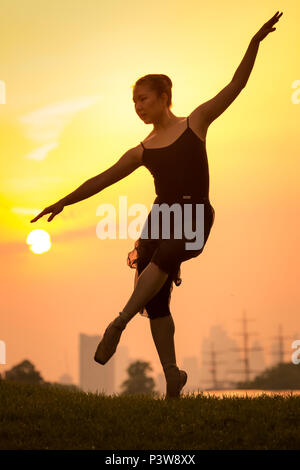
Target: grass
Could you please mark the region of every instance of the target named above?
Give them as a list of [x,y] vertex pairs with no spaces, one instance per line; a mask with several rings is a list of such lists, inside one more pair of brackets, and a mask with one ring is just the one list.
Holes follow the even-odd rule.
[[285,449],[300,449],[300,396],[290,394],[287,398],[280,395],[252,397],[227,397],[205,396],[201,394],[189,394],[181,399],[167,401],[162,398],[155,399],[145,395],[133,396],[105,395],[66,390],[60,387],[32,385],[0,381],[0,450],[30,450],[34,449],[67,450],[99,449],[112,450],[185,450],[258,449],[262,450]]

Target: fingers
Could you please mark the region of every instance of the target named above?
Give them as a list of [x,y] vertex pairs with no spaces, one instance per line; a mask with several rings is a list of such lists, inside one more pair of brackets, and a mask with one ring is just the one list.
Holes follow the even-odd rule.
[[47,208],[44,209],[44,210],[33,219],[29,222],[34,222],[36,221],[44,215],[48,213],[49,213],[49,209]]
[[275,24],[279,19],[282,15],[284,13],[280,13],[280,15],[278,15],[279,12],[277,11],[274,16],[269,19],[265,24],[266,25],[268,25]]
[[282,16],[283,13],[281,11],[280,15],[278,10],[272,18],[273,20],[273,18],[277,18],[277,19],[281,16]]
[[30,221],[31,223],[36,221],[46,213],[43,211],[42,212],[35,217],[35,218]]
[[282,15],[284,13],[282,12],[278,15],[279,12],[277,11],[275,15],[269,20],[270,23],[274,23],[274,25],[276,21],[277,22]]
[[46,207],[44,210],[33,219],[30,221],[31,223],[36,221],[44,215],[47,214],[51,213],[50,217],[48,218],[48,222],[49,222],[59,213],[63,210],[63,207],[59,206],[56,205],[58,204],[54,204],[54,205]]
[[274,26],[277,21],[278,23],[279,18],[281,17],[283,13],[281,12],[278,16],[279,11],[277,11],[273,17],[269,20],[267,21],[263,27],[264,28],[270,28]]
[[[40,214],[30,221],[31,223],[34,222],[35,222],[44,215],[46,214],[44,213],[42,213]],[[52,220],[56,214],[52,214],[48,219],[48,222]]]
[[283,14],[283,12],[282,12],[277,16],[278,11],[275,16],[274,14],[275,18],[275,21],[278,21],[279,19]]

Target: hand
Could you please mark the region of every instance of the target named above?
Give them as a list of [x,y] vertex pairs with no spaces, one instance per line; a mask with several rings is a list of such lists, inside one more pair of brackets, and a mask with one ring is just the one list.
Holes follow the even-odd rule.
[[39,214],[33,219],[30,221],[31,223],[36,221],[45,214],[52,213],[50,217],[49,216],[48,221],[50,221],[58,214],[63,210],[64,206],[64,204],[60,201],[48,207],[47,207]]
[[273,17],[265,23],[262,27],[255,35],[252,39],[257,42],[259,42],[263,40],[269,33],[274,31],[277,29],[273,27],[274,25],[279,19],[282,15],[283,14],[282,12],[278,15],[279,12],[277,11]]

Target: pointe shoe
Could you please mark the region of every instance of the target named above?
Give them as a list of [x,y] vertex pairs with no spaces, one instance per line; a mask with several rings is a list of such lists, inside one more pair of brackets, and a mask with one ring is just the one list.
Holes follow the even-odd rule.
[[94,356],[94,360],[98,363],[103,365],[107,363],[110,358],[112,357],[116,350],[118,344],[120,340],[121,335],[126,326],[126,322],[120,317],[116,317],[108,326],[105,331],[103,337],[98,346]]
[[173,398],[180,398],[180,393],[187,381],[187,374],[185,371],[177,369],[170,370],[165,372],[166,380],[167,384],[166,391],[166,399]]

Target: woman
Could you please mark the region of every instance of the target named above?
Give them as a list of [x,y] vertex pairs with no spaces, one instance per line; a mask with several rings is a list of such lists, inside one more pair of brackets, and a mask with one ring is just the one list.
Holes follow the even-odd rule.
[[[149,169],[154,178],[155,187],[157,196],[143,228],[142,234],[149,233],[146,237],[142,236],[136,241],[134,249],[128,255],[128,265],[136,270],[135,287],[129,300],[121,312],[108,326],[94,356],[95,361],[103,365],[112,357],[127,323],[139,312],[149,318],[152,334],[166,378],[166,398],[179,397],[188,375],[177,367],[174,343],[174,322],[169,308],[172,283],[180,285],[180,264],[198,255],[202,252],[214,221],[214,210],[209,201],[209,175],[205,140],[209,125],[228,108],[245,86],[254,64],[260,42],[271,32],[275,30],[274,25],[283,13],[277,13],[264,25],[252,39],[244,57],[231,82],[212,99],[200,105],[186,118],[176,116],[170,111],[172,82],[166,75],[152,74],[140,78],[134,86],[133,97],[136,112],[145,123],[153,124],[153,130],[140,144],[126,152],[112,167],[86,182],[73,192],[53,205],[46,208],[30,222],[36,222],[41,216],[50,213],[49,222],[62,211],[64,207],[92,196],[125,177],[142,165]],[[194,249],[187,249],[187,241],[192,239],[185,234],[174,238],[175,218],[169,226],[170,231],[168,238],[162,237],[160,221],[155,223],[160,232],[158,238],[148,236],[153,226],[154,205],[173,207],[174,202],[184,211],[187,203],[193,209],[189,221],[194,229],[198,222],[197,205],[203,205],[204,213],[204,237],[202,246]]]

